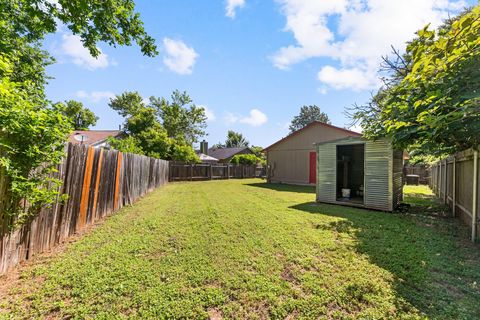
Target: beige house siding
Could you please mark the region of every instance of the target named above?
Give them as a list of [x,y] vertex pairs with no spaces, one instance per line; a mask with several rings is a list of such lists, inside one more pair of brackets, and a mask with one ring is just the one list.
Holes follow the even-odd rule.
[[314,143],[318,143],[328,141],[335,140],[351,136],[359,136],[350,131],[319,123],[312,123],[306,127],[276,143],[270,147],[266,148],[269,182],[277,183],[298,184],[309,184],[310,158],[310,152],[315,152],[315,148]]

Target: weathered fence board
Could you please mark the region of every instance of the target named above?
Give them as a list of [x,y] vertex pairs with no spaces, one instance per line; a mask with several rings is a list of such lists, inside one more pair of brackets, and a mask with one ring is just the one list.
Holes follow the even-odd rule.
[[[68,195],[67,201],[60,201],[60,195],[58,201],[43,210],[29,223],[9,233],[5,227],[0,235],[0,274],[4,273],[19,263],[30,258],[34,255],[49,249],[57,245],[73,234],[124,206],[131,204],[139,198],[154,189],[168,182],[169,170],[168,161],[161,160],[133,154],[124,154],[117,151],[89,148],[79,145],[69,144],[66,148],[66,156],[54,176],[64,182],[59,191]],[[1,211],[0,218],[4,218]]]
[[478,213],[480,209],[480,204],[478,200],[480,196],[480,190],[479,186],[480,180],[480,171],[478,167],[478,153],[473,150],[467,150],[438,162],[431,167],[431,173],[430,186],[436,195],[446,204],[451,208],[454,216],[458,216],[462,221],[471,227],[472,233],[471,237],[473,242],[479,237],[477,229],[479,223],[478,218]]
[[261,177],[263,172],[263,168],[258,168],[255,166],[226,164],[184,164],[171,162],[169,170],[170,174],[169,179],[171,181],[183,181],[204,180],[221,179],[248,178]]

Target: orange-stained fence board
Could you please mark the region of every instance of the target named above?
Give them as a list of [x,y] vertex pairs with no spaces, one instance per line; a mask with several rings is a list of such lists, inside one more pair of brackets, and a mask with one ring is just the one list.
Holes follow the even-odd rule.
[[93,147],[89,147],[87,150],[86,164],[84,174],[82,192],[79,210],[79,214],[77,222],[77,230],[81,229],[85,225],[88,206],[88,202],[90,186],[91,181],[92,171],[94,156],[94,151]]
[[117,160],[116,173],[115,185],[114,202],[114,210],[117,210],[119,207],[119,202],[118,202],[120,187],[120,177],[122,161],[122,153],[120,152],[118,152]]

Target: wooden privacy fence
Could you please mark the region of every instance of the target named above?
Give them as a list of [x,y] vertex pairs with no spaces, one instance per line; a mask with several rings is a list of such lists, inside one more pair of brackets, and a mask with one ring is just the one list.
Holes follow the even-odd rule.
[[444,201],[452,210],[453,215],[461,218],[465,223],[471,227],[471,238],[474,242],[478,237],[478,213],[480,209],[478,198],[480,197],[480,190],[479,186],[480,176],[480,172],[478,162],[478,151],[468,150],[457,154],[441,161],[431,167],[431,173],[430,186],[436,195]]
[[68,144],[67,149],[67,154],[54,176],[63,181],[59,194],[67,194],[69,198],[65,201],[58,201],[51,206],[43,209],[31,222],[12,232],[2,230],[0,241],[0,273],[4,273],[14,266],[38,253],[48,250],[88,225],[114,212],[125,205],[131,204],[140,197],[152,190],[168,182],[168,161],[161,160],[133,154],[123,153],[113,150],[96,149],[79,145]]
[[171,162],[169,171],[170,175],[169,181],[182,181],[205,180],[219,179],[242,178],[252,178],[261,176],[264,168],[258,168],[255,166],[240,165],[224,164],[184,164]]

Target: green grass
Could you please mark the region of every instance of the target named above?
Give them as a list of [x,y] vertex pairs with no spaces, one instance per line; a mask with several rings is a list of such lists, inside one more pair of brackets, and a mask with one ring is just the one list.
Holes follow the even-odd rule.
[[[150,194],[133,206],[123,210],[77,242],[70,244],[64,252],[49,259],[42,259],[24,270],[21,278],[0,301],[0,309],[4,317],[21,319],[40,318],[110,319],[115,318],[187,318],[316,319],[376,319],[397,318],[474,319],[480,316],[480,248],[469,243],[467,230],[457,220],[421,213],[426,203],[417,199],[428,191],[419,187],[408,187],[406,201],[412,204],[412,214],[394,214],[314,203],[314,188],[266,184],[258,180],[227,180],[221,181],[173,183]],[[433,199],[429,197],[427,206],[438,208],[438,204],[431,206]]]

